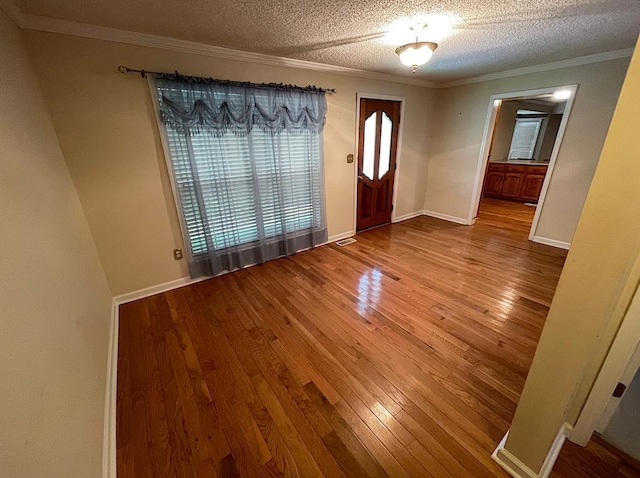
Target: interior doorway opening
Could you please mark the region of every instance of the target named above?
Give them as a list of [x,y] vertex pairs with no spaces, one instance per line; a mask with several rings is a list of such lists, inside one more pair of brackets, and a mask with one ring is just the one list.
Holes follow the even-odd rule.
[[[577,88],[575,85],[502,94],[491,97],[474,189],[474,197],[469,215],[472,224],[480,214],[489,214],[497,209],[501,211],[500,221],[512,220],[529,230],[528,239],[538,242],[545,242],[535,235],[538,223]],[[548,244],[566,248],[563,244]],[[483,217],[491,222],[492,217]]]

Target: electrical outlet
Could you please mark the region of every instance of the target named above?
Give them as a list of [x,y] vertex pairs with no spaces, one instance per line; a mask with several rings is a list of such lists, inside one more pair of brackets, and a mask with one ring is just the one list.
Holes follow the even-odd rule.
[[173,255],[175,260],[180,260],[183,258],[183,254],[182,250],[178,248],[173,250]]

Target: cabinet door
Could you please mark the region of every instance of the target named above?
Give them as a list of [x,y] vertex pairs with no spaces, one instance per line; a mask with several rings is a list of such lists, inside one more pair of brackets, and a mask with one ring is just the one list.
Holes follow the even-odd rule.
[[533,202],[537,202],[539,198],[543,183],[544,182],[545,174],[527,174],[524,180],[520,197],[521,199]]
[[501,194],[504,172],[500,171],[488,171],[485,182],[484,189],[484,196],[489,197],[496,197]]
[[505,175],[504,181],[502,189],[501,196],[506,198],[519,199],[522,186],[523,173],[517,173],[507,172]]

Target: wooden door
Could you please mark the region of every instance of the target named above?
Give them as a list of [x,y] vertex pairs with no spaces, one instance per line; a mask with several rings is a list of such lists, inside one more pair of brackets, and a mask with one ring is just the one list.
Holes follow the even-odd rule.
[[363,98],[360,101],[358,159],[357,213],[357,231],[391,222],[393,188],[396,165],[396,156],[400,116],[400,102],[396,101],[369,99]]

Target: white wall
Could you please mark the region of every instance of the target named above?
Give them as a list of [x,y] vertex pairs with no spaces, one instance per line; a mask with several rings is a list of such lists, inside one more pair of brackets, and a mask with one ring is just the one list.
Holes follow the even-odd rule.
[[347,164],[345,157],[355,151],[356,92],[401,96],[406,98],[403,144],[396,182],[400,192],[395,209],[397,216],[423,210],[429,143],[425,133],[432,125],[434,89],[283,67],[270,66],[185,53],[63,35],[26,31],[25,36],[46,99],[49,106],[60,143],[78,191],[112,290],[116,295],[188,276],[185,261],[175,262],[171,250],[183,245],[147,84],[137,75],[122,75],[115,71],[120,64],[152,71],[179,71],[186,74],[259,82],[280,82],[336,88],[337,94],[328,95],[328,111],[324,137],[328,227],[329,237],[353,231],[355,164]]
[[430,131],[432,140],[426,186],[425,209],[454,217],[466,218],[471,205],[474,180],[490,96],[495,94],[574,84],[579,84],[578,90],[538,225],[537,235],[562,242],[571,242],[597,163],[626,71],[630,59],[618,59],[609,61],[447,88],[438,92],[435,115],[438,120]]
[[0,106],[0,271],[0,475],[8,477],[96,477],[101,475],[104,399],[111,295],[80,203],[62,155],[47,110],[18,30],[0,9]]

